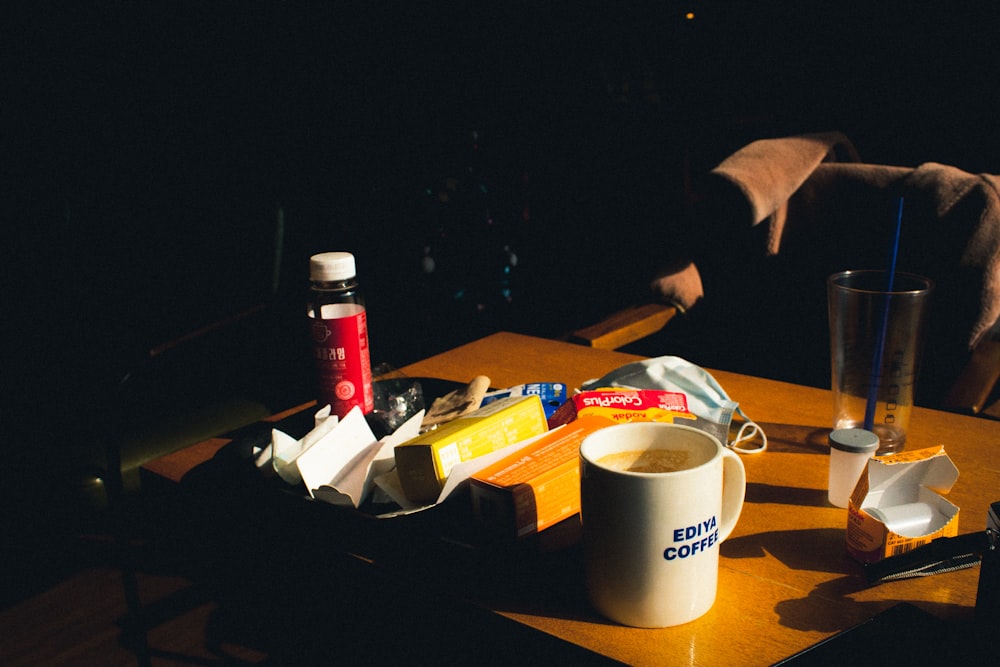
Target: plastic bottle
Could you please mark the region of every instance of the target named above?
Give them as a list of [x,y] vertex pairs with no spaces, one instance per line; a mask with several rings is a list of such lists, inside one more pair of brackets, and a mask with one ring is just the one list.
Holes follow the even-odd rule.
[[326,252],[310,257],[310,287],[307,309],[317,375],[317,399],[320,406],[331,405],[331,413],[343,417],[357,404],[365,415],[374,409],[372,376],[365,304],[357,279],[355,257],[349,252]]
[[848,507],[850,497],[867,465],[868,460],[874,457],[879,446],[879,437],[872,432],[862,429],[853,428],[834,430],[829,435],[830,451],[828,485],[828,498],[830,503],[838,507],[844,508]]

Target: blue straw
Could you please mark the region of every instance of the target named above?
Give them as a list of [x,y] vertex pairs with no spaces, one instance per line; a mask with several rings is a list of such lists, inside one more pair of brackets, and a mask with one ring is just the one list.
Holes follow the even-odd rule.
[[903,197],[899,198],[896,226],[890,253],[885,300],[884,300],[881,324],[877,334],[872,364],[870,381],[864,420],[864,429],[871,431],[873,426],[877,397],[881,376],[881,370],[889,313],[890,299],[894,284],[894,278],[900,237],[903,208]]

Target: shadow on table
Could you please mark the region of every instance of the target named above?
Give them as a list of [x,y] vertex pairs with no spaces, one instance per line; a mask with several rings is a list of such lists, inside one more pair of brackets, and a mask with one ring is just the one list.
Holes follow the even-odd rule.
[[[587,609],[579,583],[580,558],[571,542],[547,549],[528,542],[494,548],[474,547],[456,527],[472,525],[468,495],[414,515],[385,519],[311,500],[302,488],[275,487],[275,478],[263,479],[244,455],[264,436],[250,429],[213,459],[188,473],[180,485],[151,490],[150,504],[161,511],[160,527],[150,530],[149,561],[138,560],[138,571],[180,574],[193,581],[191,589],[163,601],[144,601],[142,619],[160,625],[207,601],[213,606],[207,625],[208,642],[223,660],[234,661],[226,647],[253,648],[268,656],[272,664],[396,664],[422,657],[437,664],[550,664],[554,658],[586,666],[618,663],[489,611],[475,603],[526,599],[541,609]],[[149,646],[149,654],[158,657],[156,646]]]
[[827,454],[829,450],[828,437],[831,429],[812,426],[761,422],[760,426],[768,436],[768,453],[779,453]]
[[[938,616],[948,604],[932,605],[930,611],[904,601],[881,601],[877,603],[858,603],[856,624],[846,630],[839,632],[776,664],[785,667],[838,667],[852,664],[889,666],[893,665],[906,666],[928,664],[989,664],[995,660],[995,651],[991,649],[991,633],[985,625],[970,620],[946,621]],[[824,602],[810,599],[778,604],[782,624],[801,630],[836,631],[829,623],[811,623],[823,614],[814,610],[824,607]]]
[[222,664],[363,664],[368,665],[426,663],[446,665],[489,664],[549,664],[610,665],[619,663],[493,613],[457,597],[455,581],[418,580],[349,554],[325,550],[321,543],[273,543],[248,552],[246,541],[236,538],[227,554],[199,548],[200,555],[215,562],[162,563],[162,553],[144,567],[145,574],[183,574],[191,583],[163,598],[146,600],[138,617],[123,619],[122,645],[138,654],[179,664],[211,664],[202,656],[183,656],[181,644],[163,640],[163,629],[170,628],[170,637],[180,633],[204,637],[204,648]]
[[752,482],[748,482],[746,488],[745,503],[772,504],[783,504],[799,506],[822,507],[831,507],[828,498],[828,493],[826,489],[821,489],[781,486]]
[[381,569],[377,565],[332,554],[325,564],[303,568],[298,575],[286,575],[262,585],[268,574],[265,570],[252,573],[257,586],[236,586],[220,597],[220,604],[210,618],[207,630],[210,639],[221,644],[233,642],[257,647],[269,656],[269,664],[402,664],[427,661],[436,664],[552,664],[553,659],[567,664],[596,665],[618,664],[613,661],[461,600],[437,581],[417,582]]
[[721,546],[721,555],[732,559],[761,558],[768,552],[790,569],[841,574],[855,572],[859,588],[864,585],[861,566],[846,555],[843,530],[832,528],[816,528],[795,530],[773,531],[729,538]]
[[[836,632],[844,627],[844,619],[831,618],[828,613],[830,601],[843,600],[867,587],[863,580],[850,576],[845,576],[819,584],[804,598],[786,600],[776,604],[776,611],[780,616],[782,625],[803,631]],[[854,601],[851,611],[851,617],[856,621],[874,617],[888,608],[905,600],[879,600],[875,601]],[[958,604],[943,603],[921,603],[921,608],[935,616],[943,618],[961,616],[967,609]]]

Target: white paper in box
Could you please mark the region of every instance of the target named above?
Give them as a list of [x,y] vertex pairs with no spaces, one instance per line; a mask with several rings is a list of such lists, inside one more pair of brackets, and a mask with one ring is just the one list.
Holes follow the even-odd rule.
[[944,446],[912,451],[870,459],[849,501],[846,537],[848,553],[861,562],[873,562],[909,551],[940,537],[957,536],[959,508],[940,495],[948,493],[958,477],[958,469],[944,451]]

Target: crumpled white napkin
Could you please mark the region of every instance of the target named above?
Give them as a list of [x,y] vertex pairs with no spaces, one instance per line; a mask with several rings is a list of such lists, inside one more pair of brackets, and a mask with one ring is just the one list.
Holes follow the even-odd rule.
[[[393,434],[380,440],[376,439],[359,408],[355,407],[342,420],[331,414],[328,406],[316,413],[314,429],[299,441],[276,429],[272,430],[271,456],[274,469],[290,485],[302,481],[313,498],[337,505],[359,507],[368,497],[373,487],[374,478],[394,468],[394,445],[418,436],[424,412],[420,411],[397,429]],[[262,463],[258,456],[258,467]]]
[[335,427],[339,421],[336,415],[331,414],[331,405],[326,405],[314,414],[314,428],[301,439],[297,440],[281,431],[273,428],[271,446],[272,467],[284,481],[294,485],[301,481],[301,476],[295,462],[298,458]]

